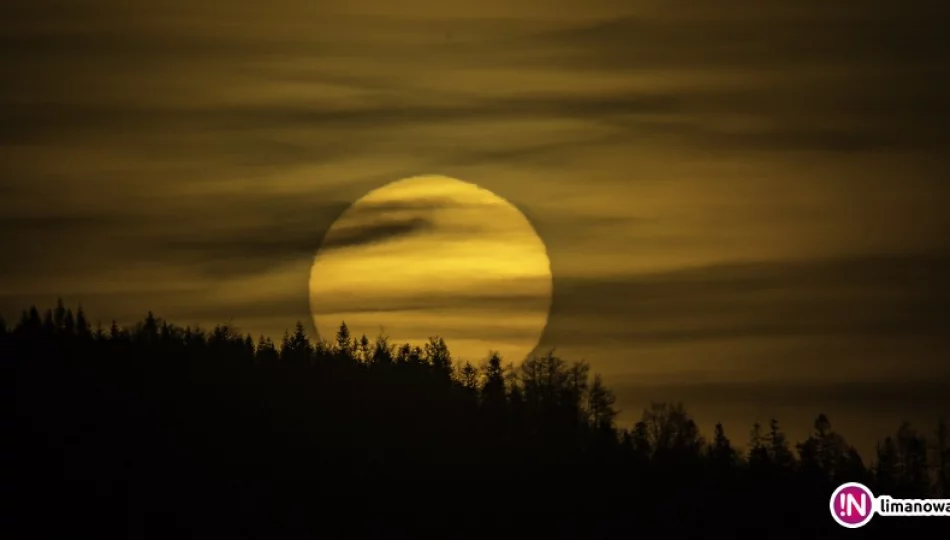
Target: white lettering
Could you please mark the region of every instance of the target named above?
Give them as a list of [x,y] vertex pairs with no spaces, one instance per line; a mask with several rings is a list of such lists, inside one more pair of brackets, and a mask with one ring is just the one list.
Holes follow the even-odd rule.
[[890,516],[950,516],[950,500],[930,499],[893,499],[888,496],[882,496],[878,498],[879,502],[879,507],[878,511],[881,515]]
[[849,493],[847,496],[847,503],[846,508],[848,517],[849,516],[853,515],[853,510],[857,510],[859,515],[866,516],[868,511],[867,496],[866,494],[860,494],[860,505],[854,496],[855,495]]

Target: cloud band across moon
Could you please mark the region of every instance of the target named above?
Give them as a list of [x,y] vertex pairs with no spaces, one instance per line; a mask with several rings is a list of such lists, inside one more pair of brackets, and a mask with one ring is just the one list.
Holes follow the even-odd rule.
[[552,282],[546,248],[524,215],[503,199],[475,185],[445,177],[425,176],[395,182],[372,191],[347,210],[327,233],[315,259],[310,282],[311,309],[318,332],[328,338],[344,320],[355,334],[384,334],[397,343],[410,342],[419,345],[435,335],[455,344],[455,353],[469,361],[478,361],[494,349],[513,360],[520,360],[534,350],[545,328],[550,307]]

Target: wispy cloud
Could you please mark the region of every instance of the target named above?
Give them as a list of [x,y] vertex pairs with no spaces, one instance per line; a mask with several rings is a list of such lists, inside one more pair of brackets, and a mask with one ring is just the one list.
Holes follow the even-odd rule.
[[841,336],[898,335],[939,337],[950,320],[950,258],[943,256],[878,256],[824,260],[728,264],[656,274],[591,280],[582,278],[555,278],[555,309],[547,336],[552,344],[580,339],[592,347],[600,337],[619,336],[632,345],[766,338]]

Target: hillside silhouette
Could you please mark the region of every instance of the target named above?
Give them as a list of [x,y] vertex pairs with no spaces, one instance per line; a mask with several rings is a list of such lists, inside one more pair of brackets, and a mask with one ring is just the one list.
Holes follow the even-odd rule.
[[75,312],[60,303],[51,310],[26,309],[17,324],[0,323],[0,358],[4,395],[4,518],[7,538],[209,538],[344,537],[412,531],[449,536],[528,534],[530,538],[571,537],[713,536],[771,538],[892,537],[929,530],[949,530],[950,518],[875,518],[859,531],[840,528],[829,515],[829,496],[840,483],[858,480],[877,493],[906,498],[950,498],[950,440],[945,423],[918,431],[906,423],[880,441],[876,456],[860,456],[817,410],[812,434],[806,441],[788,441],[777,418],[768,425],[716,427],[714,434],[701,434],[683,404],[649,403],[636,425],[617,425],[613,394],[585,362],[569,362],[551,353],[514,365],[491,353],[480,365],[454,360],[447,344],[436,336],[418,347],[351,335],[344,322],[332,340],[312,341],[300,323],[279,342],[239,334],[233,327],[183,328],[151,315],[131,328],[92,326],[80,308]]

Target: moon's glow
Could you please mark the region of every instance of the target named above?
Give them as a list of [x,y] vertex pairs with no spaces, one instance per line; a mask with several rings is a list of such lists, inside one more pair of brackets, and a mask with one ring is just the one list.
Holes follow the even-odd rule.
[[551,303],[552,281],[546,247],[524,215],[506,200],[476,185],[443,176],[423,176],[401,180],[376,189],[354,203],[330,228],[314,261],[310,279],[310,306],[319,336],[331,340],[343,320],[354,336],[387,336],[393,344],[411,343],[421,345],[432,335],[444,338],[456,358],[477,362],[492,349],[499,351],[506,360],[519,361],[534,350],[546,325]]

